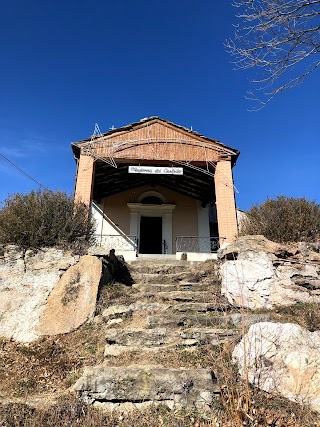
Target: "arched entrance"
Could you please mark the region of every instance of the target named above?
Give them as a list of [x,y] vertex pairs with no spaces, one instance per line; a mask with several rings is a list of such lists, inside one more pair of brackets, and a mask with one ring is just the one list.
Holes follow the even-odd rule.
[[138,236],[138,252],[144,254],[172,254],[172,212],[176,205],[166,203],[166,200],[163,195],[157,192],[149,191],[142,194],[139,198],[137,203],[128,203],[127,205],[130,210],[130,234]]

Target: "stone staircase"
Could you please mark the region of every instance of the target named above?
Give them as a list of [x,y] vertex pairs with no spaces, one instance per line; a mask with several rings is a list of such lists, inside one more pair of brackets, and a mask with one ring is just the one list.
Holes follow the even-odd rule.
[[[84,374],[74,386],[84,401],[110,409],[118,408],[123,409],[138,408],[151,404],[165,404],[171,408],[184,406],[200,408],[210,406],[218,389],[214,374],[208,364],[196,358],[195,354],[221,344],[238,337],[237,322],[237,314],[227,313],[230,308],[227,302],[220,294],[220,282],[217,274],[218,268],[214,261],[192,263],[185,261],[150,259],[133,261],[129,266],[134,283],[132,287],[129,300],[124,304],[112,304],[102,312],[106,330],[105,362],[99,366],[86,368]],[[194,358],[198,363],[191,363]]]

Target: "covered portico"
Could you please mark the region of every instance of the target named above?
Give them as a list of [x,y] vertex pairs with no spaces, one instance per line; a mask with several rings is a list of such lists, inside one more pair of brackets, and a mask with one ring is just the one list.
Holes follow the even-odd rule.
[[97,226],[97,244],[116,249],[119,253],[133,251],[137,253],[178,254],[182,252],[204,254],[209,258],[219,245],[229,243],[238,236],[232,169],[239,154],[238,151],[183,127],[157,117],[152,117],[105,133],[95,135],[89,139],[77,142],[72,145],[77,165],[75,200],[80,201],[91,207]]

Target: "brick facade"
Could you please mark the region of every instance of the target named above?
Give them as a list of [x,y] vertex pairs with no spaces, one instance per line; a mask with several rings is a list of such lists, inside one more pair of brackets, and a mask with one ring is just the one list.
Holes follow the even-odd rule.
[[233,183],[233,179],[230,161],[220,160],[222,161],[217,162],[215,176],[216,205],[217,211],[218,222],[219,236],[226,239],[221,243],[229,243],[234,240],[238,235],[235,201]]
[[90,206],[91,204],[93,188],[94,172],[94,161],[93,157],[81,154],[79,160],[77,174],[76,186],[75,191],[75,201],[84,203],[85,205]]
[[[216,141],[198,134],[190,130],[159,118],[150,118],[108,132],[103,135],[73,144],[73,150],[78,163],[75,193],[75,201],[81,201],[89,207],[92,201],[93,185],[95,185],[94,193],[97,200],[106,198],[118,193],[131,190],[146,185],[147,181],[154,182],[149,178],[143,179],[128,174],[127,169],[128,165],[141,163],[153,165],[165,161],[164,165],[172,165],[172,162],[193,162],[196,170],[184,175],[184,180],[177,181],[177,188],[172,186],[172,179],[166,178],[166,181],[156,181],[157,185],[167,187],[183,194],[197,199],[206,205],[216,197],[216,202],[219,236],[224,239],[220,244],[232,242],[238,235],[232,169],[240,152]],[[199,168],[207,169],[210,162],[210,170],[214,177],[215,192],[212,186],[212,176],[207,175],[207,180],[199,177]],[[99,160],[95,163],[95,159],[113,159],[117,162],[117,168],[107,167]]]

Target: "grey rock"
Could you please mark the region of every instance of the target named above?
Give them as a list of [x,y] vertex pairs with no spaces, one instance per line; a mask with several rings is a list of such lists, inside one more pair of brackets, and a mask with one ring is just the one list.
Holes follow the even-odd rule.
[[240,373],[243,378],[248,378],[250,383],[268,392],[276,392],[294,401],[309,405],[315,410],[320,412],[320,331],[310,332],[296,324],[282,324],[267,322],[263,322],[252,325],[248,332],[234,349],[233,358],[238,365]]
[[109,367],[102,365],[99,366],[86,368],[83,375],[76,383],[73,388],[79,393],[81,399],[88,403],[98,402],[103,403],[124,403],[129,402],[136,404],[147,402],[158,403],[162,403],[172,408],[191,407],[201,408],[209,405],[213,402],[214,394],[218,389],[212,371],[208,369],[174,369],[150,367],[146,366],[142,367]]
[[0,259],[0,336],[8,339],[12,339],[22,342],[29,342],[35,340],[40,336],[37,330],[41,318],[46,308],[49,296],[67,269],[75,265],[79,260],[79,256],[74,256],[69,252],[51,248],[39,250],[27,250],[26,252],[13,245],[6,245],[3,250],[3,255]]
[[[297,258],[298,250],[271,242],[261,236],[244,236],[247,238],[240,238],[220,254],[227,260],[221,265],[220,272],[222,279],[221,293],[225,296],[232,305],[239,307],[247,307],[251,309],[257,309],[262,308],[271,309],[278,305],[290,305],[300,302],[313,302],[320,303],[320,299],[318,294],[320,277],[320,261],[303,259],[300,254]],[[228,260],[228,254],[234,253],[238,251],[234,260]]]

